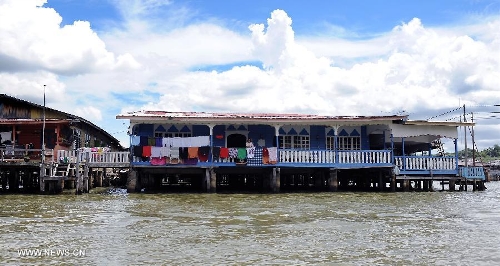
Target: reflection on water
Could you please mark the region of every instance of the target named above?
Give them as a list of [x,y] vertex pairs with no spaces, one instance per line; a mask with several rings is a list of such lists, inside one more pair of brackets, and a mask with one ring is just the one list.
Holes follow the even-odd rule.
[[[274,265],[349,265],[372,264],[409,265],[498,265],[500,261],[500,190],[500,182],[489,182],[485,192],[357,193],[226,194],[132,194],[120,193],[76,195],[0,195],[0,262],[4,265],[60,265],[62,261],[69,264],[108,265],[154,264],[171,265],[218,265],[222,264],[243,265],[267,264]],[[44,254],[32,255],[20,254],[20,250],[43,250]]]

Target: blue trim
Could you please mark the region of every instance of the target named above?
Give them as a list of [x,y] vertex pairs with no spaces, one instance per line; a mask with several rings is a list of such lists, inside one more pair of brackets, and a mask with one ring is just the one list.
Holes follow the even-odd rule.
[[226,130],[235,131],[236,129],[233,125],[229,125],[231,126],[228,126]]
[[166,129],[161,125],[159,125],[156,129],[155,131],[158,132],[166,132]]
[[290,132],[289,130],[288,135],[297,135],[297,133],[293,127],[291,130],[290,128]]
[[361,136],[359,132],[355,129],[351,132],[350,136]]
[[299,132],[299,135],[309,135],[309,132],[305,129],[301,129],[303,130]]
[[280,135],[286,135],[286,133],[281,127],[278,132],[279,132]]
[[185,126],[179,131],[182,132],[191,132],[191,130],[186,126]]
[[339,132],[338,136],[343,136],[341,137],[348,136],[350,135],[345,131],[347,130],[343,129]]
[[406,169],[406,164],[405,155],[406,157],[405,152],[405,147],[404,149],[405,144],[404,137],[401,138],[402,142],[402,152],[403,162],[402,160],[403,165],[403,169]]
[[326,135],[329,136],[334,136],[335,135],[335,131],[332,129],[329,130],[331,131],[328,131]]
[[237,130],[247,130],[247,128],[245,127],[246,126],[240,125]]
[[393,135],[391,132],[390,136],[391,144],[391,161],[394,166],[395,164],[394,149],[394,144]]
[[172,125],[167,131],[168,132],[179,132],[179,130],[174,126],[176,125]]

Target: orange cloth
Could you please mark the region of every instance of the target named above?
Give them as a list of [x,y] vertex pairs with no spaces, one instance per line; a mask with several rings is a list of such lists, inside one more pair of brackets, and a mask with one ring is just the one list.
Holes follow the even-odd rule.
[[198,158],[198,147],[188,147],[188,158],[191,159]]

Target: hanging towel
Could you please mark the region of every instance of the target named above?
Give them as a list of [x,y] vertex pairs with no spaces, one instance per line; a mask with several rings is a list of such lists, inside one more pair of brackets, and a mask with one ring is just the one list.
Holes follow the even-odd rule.
[[144,156],[143,155],[143,150],[142,146],[133,146],[133,156],[140,157]]
[[156,137],[155,140],[155,146],[158,147],[162,147],[162,138],[160,137]]
[[270,147],[269,149],[268,147],[269,155],[269,163],[272,164],[276,164],[277,162],[277,147]]
[[150,146],[154,146],[156,145],[156,141],[154,137],[148,137],[148,145]]
[[148,146],[148,137],[146,136],[140,136],[140,146]]
[[251,148],[246,148],[247,156],[247,158],[252,159],[250,158],[254,158],[255,151],[255,147],[249,147]]
[[186,147],[179,147],[179,157],[181,160],[185,160],[188,159],[188,148]]
[[198,147],[188,147],[188,159],[193,159],[198,158]]
[[151,157],[161,157],[161,147],[158,147],[155,146],[151,147]]
[[140,137],[135,135],[132,135],[131,138],[131,145],[140,145]]
[[170,157],[170,147],[160,147],[160,156],[163,157]]
[[224,159],[229,157],[229,149],[224,147],[221,147],[220,150],[220,158]]
[[151,157],[151,146],[143,146],[143,157]]
[[229,148],[229,158],[230,158],[234,159],[238,157],[238,149],[236,148]]
[[210,150],[210,147],[208,146],[203,146],[198,149],[198,157],[201,162],[204,162],[208,161],[209,154]]
[[247,157],[247,152],[246,148],[237,148],[237,159],[241,160],[245,160]]
[[262,160],[263,164],[269,164],[269,152],[267,147],[263,147],[262,154]]
[[158,157],[152,157],[150,163],[152,165],[158,166],[161,165],[165,165],[166,163],[165,157],[160,158]]
[[170,164],[178,164],[179,162],[179,147],[174,147],[170,148]]

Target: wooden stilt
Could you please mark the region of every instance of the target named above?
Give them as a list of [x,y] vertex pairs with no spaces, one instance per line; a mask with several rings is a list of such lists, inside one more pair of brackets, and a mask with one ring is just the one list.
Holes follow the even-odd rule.
[[[450,179],[449,182],[449,191],[455,191],[455,181],[454,179]],[[443,181],[443,185],[444,187],[444,183]]]
[[132,170],[132,169],[128,172],[127,181],[127,192],[130,193],[134,192],[138,192],[138,174],[136,170]]
[[396,191],[396,177],[395,173],[392,173],[391,176],[391,191],[394,192]]
[[217,175],[215,171],[216,170],[212,168],[211,170],[210,168],[210,184],[209,182],[210,187],[210,191],[211,193],[215,193],[217,190]]
[[280,192],[280,168],[273,168],[271,180],[271,188],[272,192],[276,193]]
[[338,191],[338,173],[337,169],[330,169],[329,175],[328,182],[329,191],[333,192]]
[[409,190],[410,185],[410,181],[406,179],[403,181],[403,190],[406,192],[410,191]]

